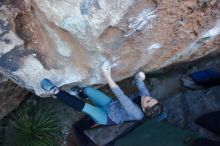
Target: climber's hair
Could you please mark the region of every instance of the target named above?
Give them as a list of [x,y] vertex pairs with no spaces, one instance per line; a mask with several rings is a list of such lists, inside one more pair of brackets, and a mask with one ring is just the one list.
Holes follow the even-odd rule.
[[147,107],[143,109],[144,112],[147,118],[151,119],[159,115],[163,112],[163,108],[162,104],[159,103],[155,104],[155,105],[151,107]]

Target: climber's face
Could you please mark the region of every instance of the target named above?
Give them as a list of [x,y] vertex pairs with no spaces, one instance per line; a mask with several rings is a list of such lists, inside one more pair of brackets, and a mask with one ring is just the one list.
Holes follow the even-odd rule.
[[141,99],[141,106],[144,112],[144,109],[153,107],[153,106],[157,104],[158,102],[156,99],[149,96],[142,96]]
[[147,96],[142,96],[141,99],[141,103],[142,109],[145,114],[147,118],[151,119],[159,115],[163,112],[163,106],[154,98]]

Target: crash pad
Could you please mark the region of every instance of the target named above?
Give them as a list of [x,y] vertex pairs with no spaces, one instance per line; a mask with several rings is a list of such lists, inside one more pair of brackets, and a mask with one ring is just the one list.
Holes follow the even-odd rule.
[[147,120],[138,126],[131,132],[115,141],[114,146],[191,146],[192,144],[197,138],[196,134],[193,133],[186,130],[181,129],[162,122],[159,122],[151,120]]

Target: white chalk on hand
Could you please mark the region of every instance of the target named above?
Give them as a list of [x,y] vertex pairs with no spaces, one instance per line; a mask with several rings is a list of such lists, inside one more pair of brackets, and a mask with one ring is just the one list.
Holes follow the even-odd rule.
[[108,61],[105,61],[102,66],[103,70],[108,70],[110,67],[110,65]]
[[139,77],[143,79],[145,79],[145,74],[143,72],[139,72]]

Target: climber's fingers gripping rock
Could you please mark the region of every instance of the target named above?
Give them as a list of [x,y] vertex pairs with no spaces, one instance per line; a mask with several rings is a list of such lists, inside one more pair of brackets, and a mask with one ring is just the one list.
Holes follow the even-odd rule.
[[104,63],[103,61],[102,67],[102,71],[103,75],[107,78],[111,78],[111,67],[109,63],[110,62],[105,61]]
[[139,72],[135,75],[138,79],[143,81],[144,79],[145,81],[145,76],[144,72],[141,71]]

